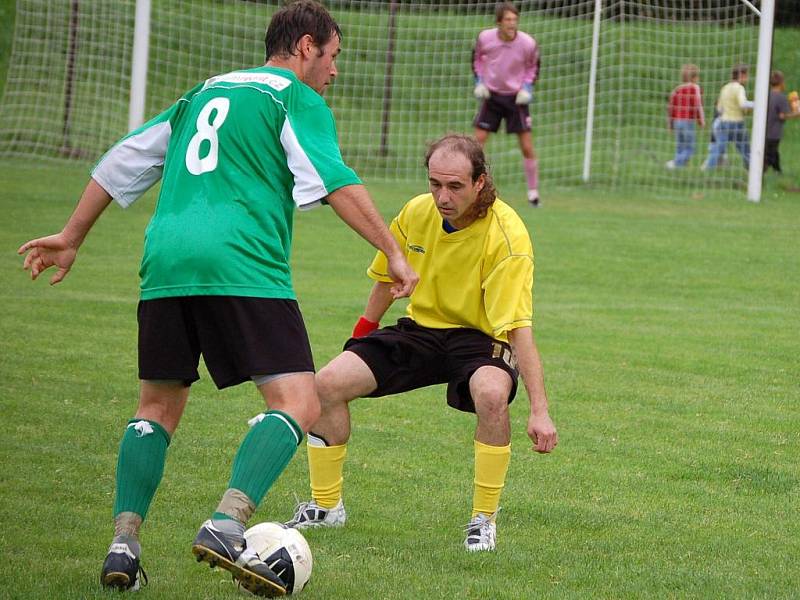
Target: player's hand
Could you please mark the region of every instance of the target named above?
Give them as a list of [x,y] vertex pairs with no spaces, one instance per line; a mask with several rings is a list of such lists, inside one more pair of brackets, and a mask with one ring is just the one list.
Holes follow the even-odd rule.
[[530,104],[533,99],[533,88],[532,84],[524,84],[517,94],[514,102],[518,105],[523,105]]
[[490,91],[486,85],[481,81],[483,80],[478,79],[474,88],[474,95],[477,99],[481,100],[488,99],[491,95]]
[[401,253],[388,258],[388,273],[394,282],[390,289],[393,298],[397,299],[410,296],[419,281],[419,277]]
[[31,271],[31,279],[35,280],[44,271],[53,266],[57,267],[57,271],[50,280],[51,285],[57,284],[65,278],[75,260],[78,248],[69,241],[63,234],[61,233],[25,242],[17,251],[20,255],[27,253],[24,260],[23,269]]
[[556,429],[552,421],[547,413],[541,414],[534,414],[532,413],[529,418],[527,431],[529,436],[533,443],[533,450],[540,453],[549,453],[554,449],[558,442],[558,438]]
[[371,321],[362,315],[359,319],[354,327],[352,334],[352,338],[360,338],[367,335],[379,327],[379,322]]

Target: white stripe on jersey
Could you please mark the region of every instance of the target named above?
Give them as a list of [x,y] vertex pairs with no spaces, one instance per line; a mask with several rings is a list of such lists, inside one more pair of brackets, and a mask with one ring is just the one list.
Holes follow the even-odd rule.
[[219,75],[208,79],[203,86],[203,90],[220,83],[230,83],[234,84],[253,83],[259,83],[264,84],[278,91],[281,91],[293,83],[291,80],[276,74],[270,73],[232,72],[223,75]]
[[109,193],[120,206],[127,207],[133,203],[160,179],[162,175],[165,157],[171,134],[171,125],[168,120],[153,125],[134,135],[129,136],[110,149],[100,160],[90,175]]
[[286,118],[282,129],[280,139],[287,156],[287,164],[294,177],[293,198],[299,210],[311,209],[320,204],[321,199],[325,198],[328,194],[323,181],[313,164],[303,149],[299,142],[288,118]]

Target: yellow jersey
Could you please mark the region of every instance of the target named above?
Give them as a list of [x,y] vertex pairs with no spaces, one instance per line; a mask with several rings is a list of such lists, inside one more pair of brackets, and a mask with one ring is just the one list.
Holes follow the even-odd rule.
[[[431,328],[470,328],[479,330],[496,339],[507,342],[507,331],[532,325],[533,252],[531,239],[523,222],[513,209],[497,198],[486,215],[464,229],[448,233],[443,230],[443,222],[431,194],[424,194],[410,200],[391,223],[390,229],[420,279],[410,299],[406,314],[419,325]],[[379,250],[366,274],[376,281],[390,282],[386,256]]]

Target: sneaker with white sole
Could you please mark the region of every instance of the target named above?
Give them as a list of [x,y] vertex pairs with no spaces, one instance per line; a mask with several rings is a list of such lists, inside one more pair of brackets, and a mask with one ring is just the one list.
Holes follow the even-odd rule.
[[306,502],[301,502],[297,504],[294,515],[291,520],[287,521],[284,525],[297,529],[301,529],[317,527],[340,527],[344,525],[346,521],[346,514],[342,499],[340,499],[336,506],[332,508],[325,508],[318,505],[314,499]]
[[141,585],[147,585],[147,575],[141,567],[139,558],[134,554],[126,543],[112,543],[103,565],[101,573],[101,585],[106,588],[111,588],[123,591],[138,591]]
[[466,538],[463,544],[468,552],[491,551],[495,550],[496,544],[496,525],[494,521],[496,514],[488,515],[479,512],[466,526]]
[[269,597],[284,596],[287,592],[285,584],[271,568],[261,560],[256,552],[246,547],[246,542],[243,538],[239,539],[215,528],[211,520],[207,520],[201,527],[192,546],[192,551],[198,562],[203,561],[208,563],[211,568],[220,567],[230,572],[238,583],[248,591],[257,596]]
[[533,207],[540,207],[540,199],[539,195],[538,190],[528,190],[527,196],[529,205]]

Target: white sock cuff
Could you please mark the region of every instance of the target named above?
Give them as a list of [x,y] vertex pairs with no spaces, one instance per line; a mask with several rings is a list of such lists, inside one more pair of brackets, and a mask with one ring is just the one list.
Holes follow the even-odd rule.
[[328,447],[327,442],[321,437],[316,435],[311,432],[308,432],[306,438],[307,436],[307,445],[314,447]]

